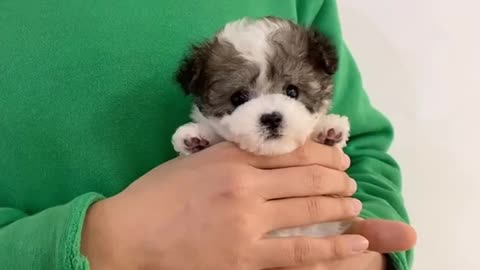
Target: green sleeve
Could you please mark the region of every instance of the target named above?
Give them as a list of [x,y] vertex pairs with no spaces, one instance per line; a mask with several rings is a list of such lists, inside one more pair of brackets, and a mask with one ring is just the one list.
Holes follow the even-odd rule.
[[[352,165],[348,172],[358,183],[358,191],[355,196],[362,201],[364,206],[361,216],[365,218],[376,218],[409,222],[409,218],[405,208],[402,195],[401,176],[399,167],[395,161],[387,152],[393,139],[393,131],[390,121],[372,106],[362,84],[360,73],[354,60],[342,37],[341,29],[335,0],[324,0],[322,5],[316,17],[312,19],[312,25],[332,39],[338,49],[339,59],[338,71],[335,78],[335,91],[332,112],[348,116],[351,124],[351,136],[346,149],[347,154],[351,157]],[[391,262],[397,270],[406,270],[411,267],[413,255],[411,251],[390,254]]]
[[80,246],[81,234],[84,217],[88,207],[94,202],[102,198],[101,194],[89,193],[78,197],[66,204],[46,209],[33,215],[29,215],[20,210],[0,207],[0,247],[1,269],[30,270],[30,269],[45,270],[85,270],[89,269],[87,261],[80,253]]

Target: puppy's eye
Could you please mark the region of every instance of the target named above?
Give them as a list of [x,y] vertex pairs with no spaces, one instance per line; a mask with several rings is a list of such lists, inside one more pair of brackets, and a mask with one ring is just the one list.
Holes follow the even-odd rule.
[[230,98],[231,102],[233,106],[237,107],[241,105],[249,100],[249,94],[247,91],[243,90],[239,90],[232,94],[232,95]]
[[299,91],[297,86],[290,84],[286,86],[285,90],[286,95],[290,97],[295,99],[298,98],[299,94]]

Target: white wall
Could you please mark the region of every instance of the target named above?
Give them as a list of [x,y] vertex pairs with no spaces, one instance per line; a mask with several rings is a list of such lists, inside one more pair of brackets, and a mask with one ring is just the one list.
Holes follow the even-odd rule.
[[396,140],[391,151],[403,167],[404,181],[404,193],[413,224],[417,229],[419,236],[414,269],[456,270],[480,269],[480,193],[480,180],[476,172],[480,167],[480,2],[473,0],[404,0],[400,1],[356,0],[338,0],[345,37],[362,71],[365,85],[375,105],[391,119],[396,129]]

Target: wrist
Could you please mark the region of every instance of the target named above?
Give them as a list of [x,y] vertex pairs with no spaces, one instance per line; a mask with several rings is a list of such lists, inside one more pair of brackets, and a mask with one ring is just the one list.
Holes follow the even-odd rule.
[[[123,257],[119,254],[121,250],[119,245],[115,246],[115,240],[119,241],[121,239],[115,239],[115,222],[112,218],[112,213],[110,205],[110,199],[105,199],[91,205],[87,212],[84,222],[82,231],[81,248],[81,253],[87,258],[91,270],[98,270],[123,269],[128,264],[117,259]],[[123,256],[124,259],[128,256]]]

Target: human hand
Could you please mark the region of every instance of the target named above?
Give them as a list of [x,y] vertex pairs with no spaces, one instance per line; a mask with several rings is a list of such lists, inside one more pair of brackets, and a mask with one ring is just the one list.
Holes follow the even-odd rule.
[[381,253],[390,253],[412,249],[416,243],[417,236],[416,235],[416,231],[409,225],[402,222],[378,219],[364,219],[357,217],[353,219],[352,225],[346,233],[351,234],[358,234],[366,237],[369,241],[369,250]]
[[[274,157],[254,156],[239,150],[228,142],[213,146],[194,155],[178,158],[159,166],[140,178],[118,195],[94,204],[87,213],[82,238],[82,252],[89,260],[92,269],[188,269],[209,270],[262,269],[305,265],[338,259],[365,252],[369,242],[360,235],[344,235],[320,239],[302,237],[273,239],[263,237],[265,233],[277,229],[345,219],[357,216],[361,208],[360,201],[348,197],[356,191],[356,184],[343,172],[349,165],[349,159],[338,149],[310,142],[291,154]],[[337,199],[327,195],[341,195]]]
[[386,256],[376,252],[369,252],[364,253],[340,259],[313,265],[287,268],[280,268],[274,270],[387,270],[387,260]]
[[332,262],[331,266],[324,270],[333,270],[387,270],[387,260],[388,260],[387,256],[377,252],[369,252],[371,251],[344,259],[336,260]]
[[369,251],[361,254],[344,258],[332,260],[328,262],[307,266],[284,268],[281,270],[386,270],[387,258],[381,253],[389,253],[411,249],[415,245],[416,239],[416,234],[414,229],[410,226],[401,222],[382,220],[366,220],[359,218],[355,218],[350,228],[346,233],[363,235],[368,239],[370,244]]

